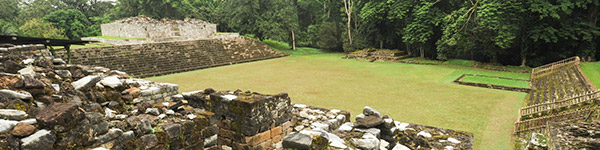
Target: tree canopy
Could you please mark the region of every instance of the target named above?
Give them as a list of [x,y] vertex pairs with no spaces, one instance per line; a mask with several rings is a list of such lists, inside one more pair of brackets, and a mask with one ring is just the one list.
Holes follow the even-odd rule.
[[[196,18],[218,24],[218,31],[223,32],[237,32],[263,40],[268,39],[288,42],[292,45],[315,47],[333,51],[348,52],[370,47],[403,50],[416,57],[444,60],[458,58],[505,64],[535,66],[576,55],[587,61],[595,61],[600,57],[597,53],[600,33],[598,26],[598,19],[600,2],[595,0],[395,0],[251,0],[118,0],[114,2],[95,0],[6,0],[0,6],[0,31],[4,34],[22,34],[36,36],[60,36],[54,31],[62,31],[67,38],[73,39],[100,34],[99,25],[123,18],[143,15],[157,19],[168,18],[173,19]],[[48,22],[57,30],[51,29],[46,32],[34,34],[33,29],[46,28]]]

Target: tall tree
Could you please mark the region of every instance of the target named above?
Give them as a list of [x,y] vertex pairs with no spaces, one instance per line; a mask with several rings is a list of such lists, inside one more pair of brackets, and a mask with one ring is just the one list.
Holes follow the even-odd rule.
[[70,9],[68,10],[60,10],[56,11],[44,16],[43,20],[50,22],[54,26],[64,30],[66,36],[70,39],[79,39],[82,37],[91,36],[88,28],[91,24],[87,18],[83,13],[76,9]]
[[352,14],[354,6],[354,1],[352,0],[343,0],[344,4],[344,7],[345,13],[347,17],[347,30],[348,38],[350,46],[354,45],[352,44],[351,27]]
[[19,28],[23,32],[23,36],[32,37],[48,38],[59,39],[66,39],[66,37],[64,34],[64,32],[59,29],[58,29],[51,25],[51,23],[45,21],[40,18],[36,18],[25,22],[25,24]]

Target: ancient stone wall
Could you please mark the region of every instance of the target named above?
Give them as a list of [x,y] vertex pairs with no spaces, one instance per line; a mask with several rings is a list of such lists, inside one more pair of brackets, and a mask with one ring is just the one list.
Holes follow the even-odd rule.
[[[261,43],[244,37],[219,39],[156,43],[152,43],[137,45],[128,45],[107,47],[76,49],[72,49],[72,63],[97,66],[102,66],[127,72],[127,73],[136,77],[148,77],[188,71],[211,67],[254,61],[287,56],[285,53],[276,51]],[[66,60],[66,55],[64,51],[59,51],[58,55],[62,57]]]
[[212,34],[217,32],[216,28],[216,24],[212,24],[204,21],[195,19],[177,20],[170,20],[164,19],[159,21],[151,18],[145,17],[134,17],[132,18],[128,18],[110,23],[101,25],[102,35],[107,36],[127,37],[134,38],[145,37],[154,39],[154,38],[177,37],[186,37],[207,38]]

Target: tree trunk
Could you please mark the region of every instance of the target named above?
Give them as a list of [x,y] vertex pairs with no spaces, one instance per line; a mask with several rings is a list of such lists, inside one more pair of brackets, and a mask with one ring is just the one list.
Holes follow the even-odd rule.
[[522,61],[520,67],[526,67],[526,57],[524,56],[522,56]]
[[295,36],[293,28],[291,31],[292,37],[292,49],[295,50],[296,50],[295,40]]
[[383,40],[381,40],[380,43],[380,49],[383,49]]
[[420,56],[420,58],[424,58],[424,54],[425,56],[424,51],[424,50],[423,46],[419,46]]
[[349,44],[351,46],[353,45],[351,33],[351,23],[352,13],[353,1],[351,0],[343,0],[346,13],[347,17],[347,30],[348,34]]

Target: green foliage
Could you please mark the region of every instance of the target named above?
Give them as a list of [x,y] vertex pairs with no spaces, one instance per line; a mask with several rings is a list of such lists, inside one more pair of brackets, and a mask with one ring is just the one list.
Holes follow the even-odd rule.
[[0,35],[15,35],[19,34],[20,31],[18,29],[15,24],[4,20],[0,19]]
[[23,33],[23,36],[34,37],[46,38],[61,39],[66,39],[66,36],[65,36],[63,31],[52,26],[51,23],[45,21],[40,18],[36,18],[25,22],[25,24],[19,28]]
[[91,24],[85,15],[78,10],[74,9],[70,9],[68,10],[60,10],[56,11],[44,16],[43,20],[50,22],[54,26],[64,30],[66,36],[70,39],[79,39],[82,37],[91,36],[90,31],[88,28]]
[[3,19],[7,21],[15,21],[19,19],[15,18],[18,16],[19,10],[19,6],[20,0],[4,0],[0,2],[0,19]]

